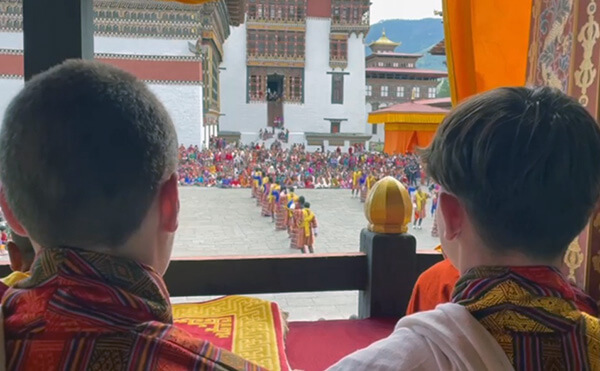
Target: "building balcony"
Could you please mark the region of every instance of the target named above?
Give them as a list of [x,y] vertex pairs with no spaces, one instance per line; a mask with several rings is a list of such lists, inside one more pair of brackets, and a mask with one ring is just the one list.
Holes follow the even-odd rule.
[[333,68],[338,68],[345,69],[348,65],[348,63],[347,58],[339,58],[331,57],[330,60],[330,67]]
[[246,23],[249,27],[255,26],[262,26],[266,25],[271,26],[305,26],[306,20],[304,17],[300,18],[280,18],[258,17],[253,17],[249,15],[247,18]]
[[260,54],[256,55],[247,55],[247,64],[250,66],[278,67],[304,67],[305,59],[304,55],[298,56],[275,55],[267,54]]

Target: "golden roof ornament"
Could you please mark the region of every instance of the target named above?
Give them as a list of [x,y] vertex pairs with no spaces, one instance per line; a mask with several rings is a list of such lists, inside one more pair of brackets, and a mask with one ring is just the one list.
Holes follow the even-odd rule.
[[391,176],[387,176],[377,182],[369,192],[365,204],[365,216],[369,222],[368,229],[374,233],[392,234],[407,233],[409,224],[412,216],[412,203],[408,191],[401,182]]
[[370,46],[392,46],[397,47],[401,45],[401,43],[399,42],[395,42],[391,40],[386,36],[385,29],[382,29],[382,34],[380,38],[369,45]]

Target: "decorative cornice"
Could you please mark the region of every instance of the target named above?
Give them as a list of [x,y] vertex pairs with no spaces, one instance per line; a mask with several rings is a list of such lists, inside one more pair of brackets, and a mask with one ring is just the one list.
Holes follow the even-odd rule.
[[176,61],[197,62],[201,62],[201,58],[198,56],[180,56],[158,55],[151,55],[129,54],[103,53],[95,53],[95,58],[118,59],[133,60],[156,61]]
[[173,85],[185,85],[202,87],[203,86],[202,82],[198,81],[183,81],[163,80],[142,80],[145,82],[149,84]]
[[[201,58],[198,56],[181,56],[159,55],[126,54],[108,53],[95,53],[95,58],[116,59],[134,60],[155,61],[173,61],[196,62],[201,62]],[[0,55],[23,55],[23,50],[19,49],[14,49],[0,48]]]
[[19,49],[12,49],[4,48],[0,48],[0,54],[5,55],[23,55],[23,50]]
[[0,79],[5,79],[18,80],[22,80],[25,78],[21,75],[9,74],[0,74]]

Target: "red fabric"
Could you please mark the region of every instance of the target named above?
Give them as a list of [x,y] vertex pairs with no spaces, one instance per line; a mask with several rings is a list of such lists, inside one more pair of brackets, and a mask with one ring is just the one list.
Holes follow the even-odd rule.
[[59,370],[74,369],[119,370],[123,369],[174,370],[206,369],[217,370],[257,370],[262,369],[223,349],[218,348],[207,341],[195,338],[186,332],[172,325],[172,310],[168,298],[168,293],[161,277],[150,268],[133,261],[102,254],[73,249],[45,248],[38,254],[31,270],[31,277],[18,283],[15,287],[7,290],[2,300],[6,346],[7,370]]
[[307,371],[322,371],[352,352],[366,347],[373,343],[390,335],[398,319],[366,319],[362,320],[347,320],[304,322],[289,322],[289,331],[286,341],[286,350],[291,368]]

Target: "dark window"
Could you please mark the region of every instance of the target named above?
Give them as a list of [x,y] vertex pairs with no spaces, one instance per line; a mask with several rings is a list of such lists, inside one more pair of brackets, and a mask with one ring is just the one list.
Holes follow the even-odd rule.
[[334,134],[339,133],[340,133],[340,131],[341,121],[331,121],[331,128],[330,132]]
[[332,104],[343,104],[344,94],[344,75],[339,73],[333,73],[332,76]]
[[373,135],[377,135],[377,124],[372,124],[372,133]]

